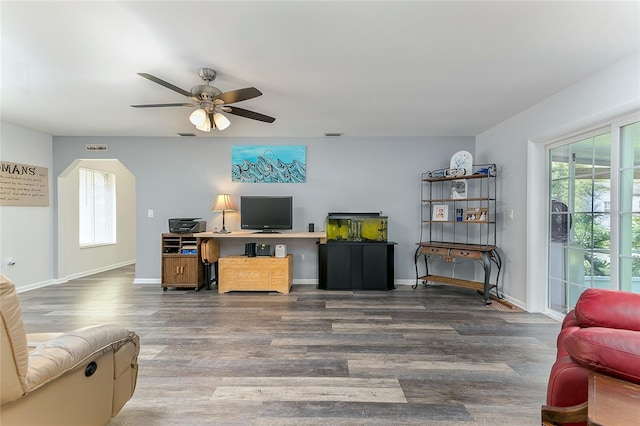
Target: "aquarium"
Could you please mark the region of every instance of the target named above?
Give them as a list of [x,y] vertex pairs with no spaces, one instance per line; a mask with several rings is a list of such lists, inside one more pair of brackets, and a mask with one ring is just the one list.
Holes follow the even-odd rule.
[[327,241],[362,242],[387,242],[387,226],[388,218],[380,213],[329,213],[326,219],[325,226]]

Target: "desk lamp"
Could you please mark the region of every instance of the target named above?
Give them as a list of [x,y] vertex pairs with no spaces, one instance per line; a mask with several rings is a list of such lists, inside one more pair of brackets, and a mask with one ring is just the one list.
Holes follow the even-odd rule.
[[229,194],[218,194],[214,205],[211,211],[222,211],[223,216],[222,229],[218,232],[224,234],[230,233],[230,231],[226,230],[225,225],[225,211],[233,211],[235,210],[232,205]]

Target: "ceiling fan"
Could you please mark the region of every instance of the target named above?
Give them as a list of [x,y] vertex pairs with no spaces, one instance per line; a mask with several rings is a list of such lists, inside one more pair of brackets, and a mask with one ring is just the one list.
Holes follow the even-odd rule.
[[259,90],[253,87],[224,92],[210,84],[215,79],[217,74],[215,70],[208,68],[200,68],[198,72],[205,84],[196,85],[187,91],[150,74],[144,73],[137,73],[141,76],[191,99],[190,103],[178,103],[131,105],[131,107],[138,108],[173,107],[183,106],[197,108],[190,116],[191,123],[195,125],[198,130],[209,132],[213,127],[223,131],[230,125],[230,121],[222,112],[268,123],[274,122],[275,118],[263,114],[229,105],[230,104],[254,98],[263,95]]

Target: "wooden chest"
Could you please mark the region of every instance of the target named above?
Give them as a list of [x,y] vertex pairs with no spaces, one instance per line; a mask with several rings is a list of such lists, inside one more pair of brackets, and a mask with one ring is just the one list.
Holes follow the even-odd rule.
[[219,258],[219,270],[218,293],[224,293],[231,291],[275,291],[286,294],[290,291],[293,279],[293,258],[290,253],[286,258],[266,257],[227,256]]

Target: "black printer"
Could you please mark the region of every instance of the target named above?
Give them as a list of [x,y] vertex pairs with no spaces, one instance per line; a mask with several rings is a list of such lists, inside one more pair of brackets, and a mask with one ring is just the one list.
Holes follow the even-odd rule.
[[168,220],[169,228],[169,232],[174,233],[191,233],[204,232],[206,229],[206,221],[200,220],[196,220],[202,218],[171,218]]

